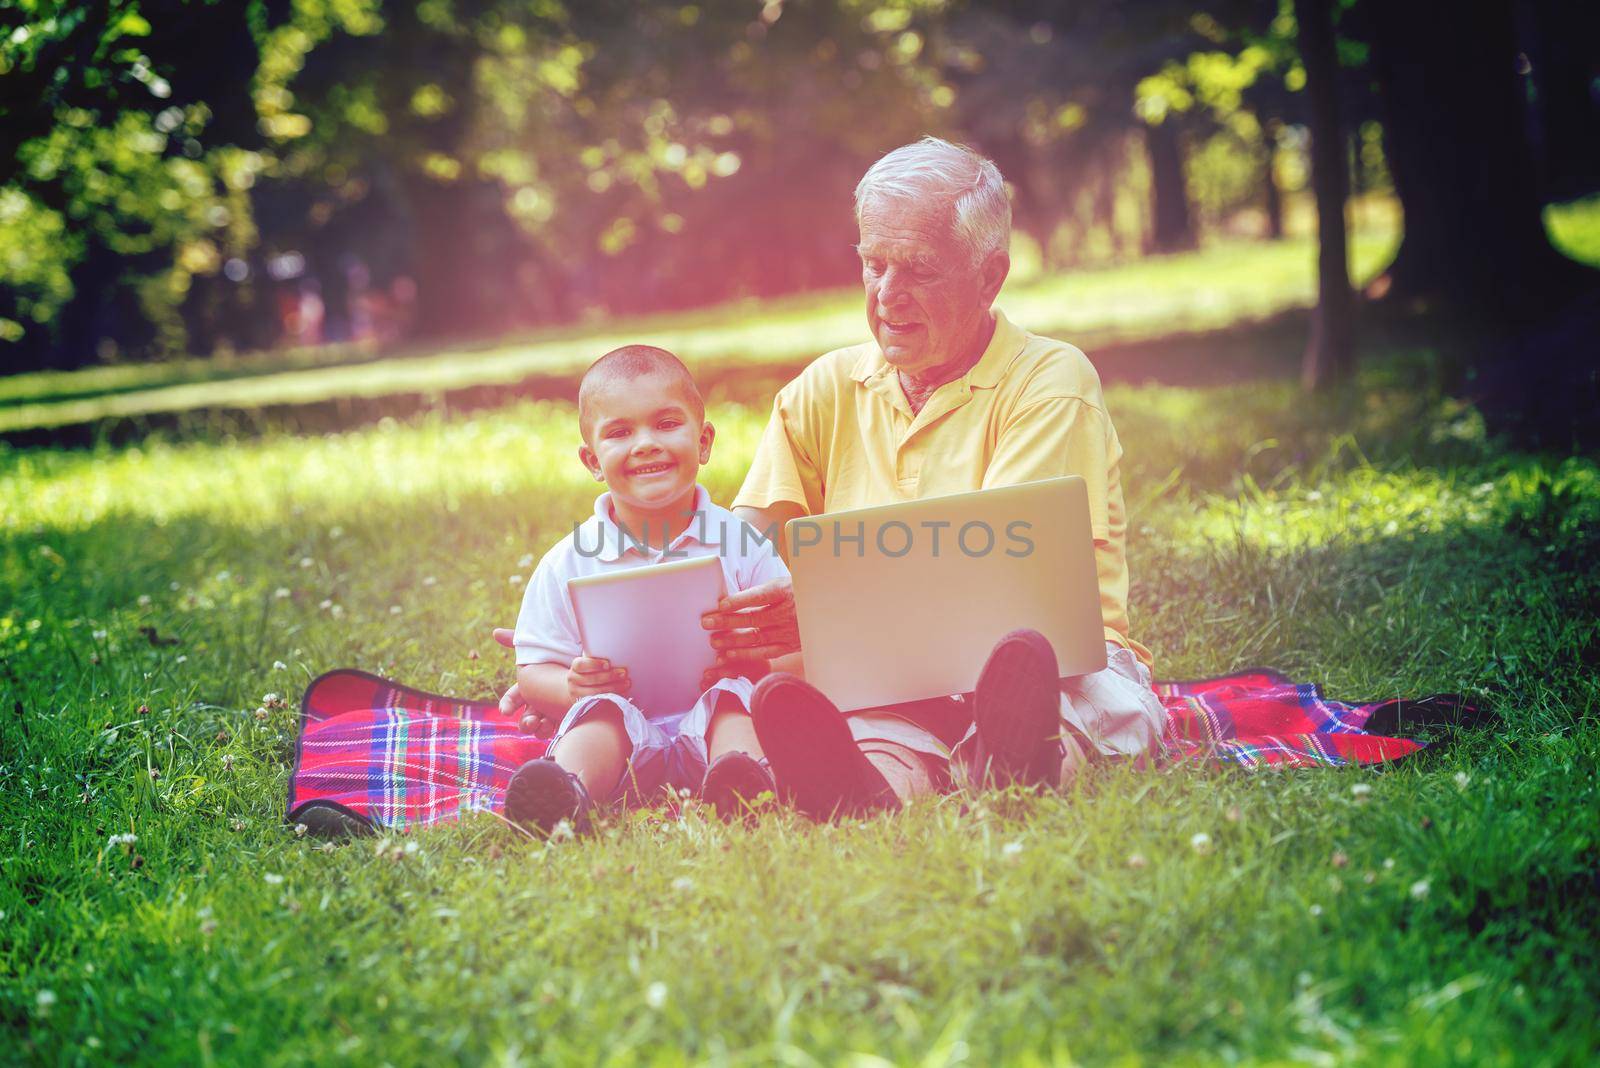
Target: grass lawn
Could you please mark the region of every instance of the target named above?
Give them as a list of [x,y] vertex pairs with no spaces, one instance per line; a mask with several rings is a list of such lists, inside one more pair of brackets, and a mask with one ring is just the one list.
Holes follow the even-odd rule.
[[[1462,691],[1499,709],[1505,723],[1383,773],[1093,769],[1064,797],[949,797],[885,819],[819,827],[774,814],[753,830],[649,812],[610,819],[593,840],[530,844],[489,819],[321,849],[282,826],[293,712],[254,713],[268,691],[292,697],[321,670],[352,664],[454,694],[489,694],[510,675],[487,631],[512,618],[531,560],[587,511],[594,487],[575,462],[572,406],[530,401],[472,417],[426,415],[338,434],[162,441],[81,451],[0,449],[0,1060],[45,1063],[953,1064],[1187,1063],[1584,1064],[1599,1055],[1600,941],[1600,625],[1600,467],[1515,454],[1485,440],[1476,414],[1433,395],[1414,362],[1372,362],[1361,393],[1311,406],[1286,383],[1112,387],[1107,397],[1127,450],[1134,625],[1170,678],[1270,663],[1347,698]],[[764,403],[714,405],[720,436],[707,484],[726,502],[758,435]]]
[[[702,375],[726,375],[766,367],[789,370],[829,349],[867,339],[858,292],[840,292],[734,305],[672,315],[564,328],[517,341],[383,358],[351,347],[249,355],[219,360],[114,366],[0,377],[0,433],[176,416],[188,412],[245,411],[400,396],[441,397],[470,388],[549,395],[548,380],[571,378],[599,354],[643,336],[678,353]],[[1184,332],[1216,330],[1314,304],[1314,242],[1303,236],[1278,243],[1220,241],[1199,252],[1055,276],[1024,270],[1002,296],[1000,305],[1019,322],[1091,348]],[[1369,277],[1391,258],[1395,244],[1393,219],[1378,212],[1379,223],[1357,234],[1352,255],[1358,277]]]

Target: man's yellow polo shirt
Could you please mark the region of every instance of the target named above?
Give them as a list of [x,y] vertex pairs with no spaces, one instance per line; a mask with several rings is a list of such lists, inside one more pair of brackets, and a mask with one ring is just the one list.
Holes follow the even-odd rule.
[[874,341],[837,350],[818,358],[781,390],[734,507],[764,508],[790,501],[812,515],[1068,475],[1082,475],[1087,485],[1106,639],[1129,647],[1149,665],[1150,653],[1128,636],[1124,500],[1120,477],[1121,446],[1104,404],[1099,376],[1085,355],[1073,346],[1021,330],[996,309],[994,335],[977,364],[962,377],[938,388],[914,415],[895,374]]

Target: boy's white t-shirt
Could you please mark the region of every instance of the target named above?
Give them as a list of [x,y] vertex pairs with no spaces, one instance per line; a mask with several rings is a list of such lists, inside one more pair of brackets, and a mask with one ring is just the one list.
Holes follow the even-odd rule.
[[719,556],[728,592],[738,592],[790,574],[775,548],[729,510],[713,503],[704,487],[697,485],[693,517],[688,528],[661,553],[638,545],[645,534],[658,541],[659,532],[624,531],[611,519],[610,492],[600,494],[592,514],[544,555],[526,587],[516,626],[514,642],[517,664],[556,663],[568,665],[582,653],[578,626],[566,582],[573,577],[607,573],[677,559]]

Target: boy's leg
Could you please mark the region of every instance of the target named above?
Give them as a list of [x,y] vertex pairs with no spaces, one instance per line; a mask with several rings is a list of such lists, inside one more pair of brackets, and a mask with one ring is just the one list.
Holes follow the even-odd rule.
[[718,695],[718,703],[708,726],[706,737],[708,758],[709,762],[715,762],[719,757],[731,752],[743,752],[758,760],[765,756],[755,733],[753,720],[743,703],[735,695],[724,692]]
[[776,784],[766,764],[764,752],[755,733],[754,722],[742,697],[725,691],[719,694],[705,734],[707,765],[699,792],[703,800],[712,805],[722,818],[729,819],[751,815],[753,802],[763,794],[776,792]]
[[623,722],[621,711],[612,703],[596,708],[581,721],[573,725],[557,742],[548,755],[563,769],[577,776],[591,797],[602,801],[612,796],[626,771],[633,747]]

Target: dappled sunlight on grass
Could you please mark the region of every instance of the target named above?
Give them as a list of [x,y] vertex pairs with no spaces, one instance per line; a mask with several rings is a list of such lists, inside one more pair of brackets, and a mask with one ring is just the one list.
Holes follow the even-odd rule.
[[[407,394],[430,396],[475,387],[510,387],[532,376],[572,377],[598,355],[619,345],[644,340],[677,352],[701,376],[800,362],[868,337],[859,291],[846,291],[764,304],[756,302],[647,319],[619,321],[588,329],[567,327],[527,339],[335,366],[314,366],[314,353],[287,353],[281,366],[266,358],[218,364],[211,380],[203,365],[187,364],[175,370],[155,366],[115,374],[92,368],[79,380],[57,374],[0,379],[0,432],[187,411],[317,404],[338,398],[373,398]],[[1085,347],[1225,328],[1314,303],[1314,244],[1307,238],[1273,242],[1221,241],[1197,252],[1041,277],[1006,288],[998,303],[1020,325]],[[1369,275],[1391,256],[1395,241],[1392,231],[1357,234],[1352,246],[1357,278]],[[148,375],[147,388],[137,388],[139,375]]]
[[[149,442],[135,448],[72,452],[21,451],[0,457],[0,530],[80,529],[117,516],[165,522],[182,517],[199,517],[251,527],[299,516],[316,525],[355,518],[370,509],[411,508],[416,525],[427,525],[431,516],[457,512],[464,497],[484,496],[505,501],[496,507],[566,523],[571,502],[589,498],[597,488],[576,457],[579,434],[573,405],[536,401],[466,417],[428,416],[404,425],[390,421],[346,433],[315,437],[273,436],[214,444]],[[709,412],[720,436],[704,478],[725,500],[740,478],[764,417],[746,408],[725,406]]]

